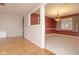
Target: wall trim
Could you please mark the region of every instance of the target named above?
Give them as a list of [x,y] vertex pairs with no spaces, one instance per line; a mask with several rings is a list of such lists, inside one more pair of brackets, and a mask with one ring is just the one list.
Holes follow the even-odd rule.
[[24,36],[21,34],[16,34],[14,35],[8,35],[5,37],[13,37],[20,36]]
[[39,47],[42,48],[41,45],[35,42],[28,37],[23,36],[25,37],[24,38],[30,41]]
[[46,47],[45,49],[46,49],[51,52],[55,55],[57,54],[53,53],[55,52],[50,49]]
[[49,34],[46,34],[46,36],[49,36],[53,34],[64,36],[69,37],[73,37],[71,38],[75,37],[73,38],[79,38],[79,37],[75,36],[66,35],[62,34],[53,33]]

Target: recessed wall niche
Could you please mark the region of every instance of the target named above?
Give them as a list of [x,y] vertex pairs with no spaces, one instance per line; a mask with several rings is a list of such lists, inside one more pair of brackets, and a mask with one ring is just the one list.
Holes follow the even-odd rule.
[[39,25],[40,23],[40,9],[38,9],[32,13],[31,13],[30,17],[31,16],[30,18],[31,22],[30,21],[31,25]]

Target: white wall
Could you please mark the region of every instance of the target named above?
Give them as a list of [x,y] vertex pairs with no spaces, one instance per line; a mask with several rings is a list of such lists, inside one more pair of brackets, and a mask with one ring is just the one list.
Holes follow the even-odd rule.
[[6,31],[8,37],[15,36],[23,35],[22,34],[22,19],[21,15],[8,13],[0,13],[0,31]]
[[40,43],[41,39],[41,34],[40,36],[41,32],[41,28],[40,25],[32,25],[32,26],[27,24],[29,24],[28,14],[27,16],[26,14],[25,19],[25,24],[23,25],[25,25],[24,29],[25,29],[24,33],[24,37],[28,39],[29,39],[35,43],[40,46],[41,45],[41,41]]
[[[41,10],[40,8],[40,15],[41,13],[40,18],[40,25],[30,25],[29,20],[30,22],[29,16],[28,15],[30,14],[25,15],[25,19],[24,23],[25,21],[24,28],[24,37],[30,40],[34,43],[38,45],[40,47],[44,48],[45,46],[44,47],[45,43],[44,39],[45,40],[44,34],[45,36],[44,30],[45,32],[44,27],[45,29],[44,24],[45,26],[44,21],[45,23],[44,19],[45,21],[44,16],[44,10],[43,6],[40,6]],[[38,8],[37,6],[36,11]],[[30,11],[31,12],[34,10]],[[33,9],[34,9],[34,8],[33,7]]]

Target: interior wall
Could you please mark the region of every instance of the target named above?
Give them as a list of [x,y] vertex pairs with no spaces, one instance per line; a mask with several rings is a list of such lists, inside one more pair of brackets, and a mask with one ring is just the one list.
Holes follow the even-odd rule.
[[56,29],[56,25],[57,23],[54,19],[49,17],[45,17],[45,33],[48,34],[53,33],[53,31],[51,30]]
[[[29,17],[31,13],[26,14],[24,17],[25,20],[24,20],[25,22],[24,22],[24,36],[26,39],[28,39],[40,47],[44,48],[45,46],[44,45],[45,45],[45,41],[44,41],[45,39],[44,38],[46,37],[44,35],[45,35],[44,30],[45,27],[44,26],[45,24],[44,23],[45,21],[44,21],[44,7],[43,6],[40,6],[40,24],[37,25],[32,25],[30,24],[30,19],[29,19],[30,17]],[[38,9],[39,6],[35,8],[36,11]],[[29,12],[32,12],[33,10]],[[34,8],[33,9],[34,9]]]
[[53,18],[47,17],[45,17],[45,21],[46,23],[45,27],[48,28],[56,28],[56,22]]
[[22,36],[22,30],[23,32],[22,27],[23,29],[22,24],[22,19],[21,15],[8,13],[0,13],[0,31],[2,31],[6,32],[7,36],[7,37],[18,36]]
[[[53,18],[47,17],[45,15],[45,30],[46,34],[52,33],[52,30],[55,29],[56,29],[56,23],[57,23]],[[31,22],[36,24],[38,21],[39,20],[37,20],[39,15],[37,14],[32,14],[33,17],[31,17],[32,21]]]
[[41,35],[40,26],[41,25],[29,25],[29,20],[28,15],[25,15],[24,20],[25,21],[24,24],[24,36],[25,38],[30,40],[40,46],[41,45],[40,41],[41,43],[41,38],[40,33]]

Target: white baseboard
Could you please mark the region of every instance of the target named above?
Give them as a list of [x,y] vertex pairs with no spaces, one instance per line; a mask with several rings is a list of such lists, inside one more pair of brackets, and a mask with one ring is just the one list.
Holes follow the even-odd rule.
[[21,34],[16,34],[14,35],[9,35],[6,37],[13,37],[20,36],[24,36]]
[[56,55],[56,53],[54,53],[55,52],[50,49],[46,47],[46,49],[53,53]]
[[79,38],[79,37],[75,36],[67,35],[62,34],[52,33],[50,34],[46,34],[46,36],[55,35],[59,35],[69,37],[73,37],[71,38],[75,37],[73,38]]
[[41,48],[43,47],[39,44],[35,42],[29,38],[24,36],[25,39],[27,39],[39,47]]

